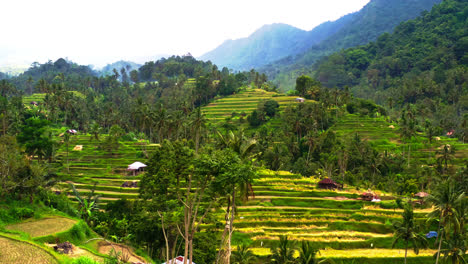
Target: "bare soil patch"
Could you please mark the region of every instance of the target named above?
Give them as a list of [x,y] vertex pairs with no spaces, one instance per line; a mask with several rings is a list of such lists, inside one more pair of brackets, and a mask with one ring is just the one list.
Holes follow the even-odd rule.
[[111,244],[107,242],[102,241],[98,243],[98,252],[104,254],[108,255],[113,249],[121,256],[128,256],[128,258],[127,262],[140,262],[145,263],[146,261],[142,258],[136,255],[131,248],[127,247],[128,246],[113,243]]

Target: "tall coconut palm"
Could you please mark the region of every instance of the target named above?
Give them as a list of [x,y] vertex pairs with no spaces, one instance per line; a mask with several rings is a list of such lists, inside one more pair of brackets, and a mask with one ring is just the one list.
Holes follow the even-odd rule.
[[460,263],[466,264],[468,260],[466,252],[467,252],[467,239],[466,235],[458,234],[452,237],[448,240],[443,240],[443,245],[441,249],[441,254],[443,254],[442,260],[443,258],[447,263],[450,262],[453,264],[462,264]]
[[206,121],[202,112],[201,111],[200,107],[194,111],[194,112],[192,116],[192,122],[191,120],[192,127],[194,131],[195,135],[195,148],[197,154],[198,152],[199,144],[202,130],[205,126],[205,121]]
[[[253,156],[252,152],[256,145],[257,141],[253,139],[249,139],[245,137],[243,130],[240,130],[237,134],[231,131],[224,135],[217,131],[218,137],[218,143],[221,147],[225,148],[229,148],[236,152],[243,161],[247,160]],[[243,199],[247,199],[251,196],[255,196],[254,195],[253,189],[250,181],[245,181],[241,186],[241,191]]]
[[455,232],[460,229],[460,224],[458,216],[457,207],[461,205],[462,202],[465,198],[465,193],[458,191],[453,182],[448,180],[439,185],[426,199],[430,203],[434,205],[434,209],[429,215],[429,219],[438,219],[439,223],[438,237],[439,241],[438,249],[436,259],[436,264],[438,264],[440,256],[441,248],[443,239],[446,232],[445,230],[450,230],[451,227]]
[[280,239],[277,247],[272,247],[271,250],[272,253],[271,258],[271,263],[274,264],[290,264],[294,263],[294,248],[295,246],[293,241],[289,240],[287,236],[279,236]]
[[319,250],[313,247],[309,241],[303,241],[301,242],[301,246],[299,249],[299,256],[296,261],[297,264],[314,264],[318,263],[316,256],[319,251]]
[[237,246],[237,251],[233,251],[232,254],[232,263],[235,264],[249,264],[254,262],[256,258],[256,257],[253,253],[249,248],[250,247],[244,244],[243,244],[239,246]]
[[447,144],[445,144],[441,150],[436,151],[436,154],[440,155],[439,156],[437,159],[437,161],[444,165],[443,169],[443,173],[445,174],[447,170],[448,166],[448,162],[452,160],[453,158],[454,152],[453,147]]
[[397,221],[393,223],[394,231],[394,240],[392,244],[392,249],[398,241],[403,240],[405,244],[405,259],[404,263],[407,264],[407,253],[409,245],[411,244],[413,250],[417,255],[419,252],[419,247],[426,247],[427,242],[424,236],[418,233],[417,227],[415,223],[413,209],[411,204],[406,204],[404,209],[403,216],[403,221]]

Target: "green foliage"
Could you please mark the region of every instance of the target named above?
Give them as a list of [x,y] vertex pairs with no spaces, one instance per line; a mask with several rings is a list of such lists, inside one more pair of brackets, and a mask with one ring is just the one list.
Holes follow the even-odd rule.
[[[350,86],[355,95],[359,97],[372,99],[381,105],[389,103],[390,108],[404,109],[412,103],[419,112],[418,117],[421,121],[427,118],[434,124],[448,131],[459,128],[463,122],[464,110],[460,111],[454,109],[464,109],[466,89],[466,80],[467,72],[460,52],[465,46],[465,16],[467,6],[465,1],[449,0],[435,6],[430,12],[426,12],[419,18],[402,23],[396,28],[393,34],[383,34],[376,41],[364,46],[348,49],[334,54],[318,63],[315,77],[328,87],[341,87]],[[416,123],[408,117],[402,125],[404,139],[413,137]],[[461,129],[455,133],[461,134]]]
[[406,254],[408,249],[409,243],[416,254],[419,254],[419,249],[427,246],[427,242],[424,236],[419,233],[419,227],[415,224],[413,209],[411,204],[406,204],[404,208],[403,217],[403,221],[397,221],[393,223],[394,231],[394,241],[392,244],[392,248],[399,239],[405,241],[405,264],[406,262]]
[[70,263],[72,264],[99,264],[99,262],[94,260],[90,258],[85,256],[80,256],[82,257],[79,257],[75,259]]
[[231,258],[231,262],[234,264],[250,264],[254,262],[256,258],[255,256],[246,244],[241,244],[237,246],[237,250],[233,251]]
[[321,87],[321,83],[318,81],[306,75],[302,75],[296,79],[296,85],[295,89],[298,93],[299,95],[304,97],[308,99],[315,99],[318,97]]
[[70,183],[70,185],[75,196],[79,204],[78,209],[78,211],[80,215],[88,224],[92,224],[92,220],[94,212],[95,211],[99,209],[98,203],[100,196],[101,195],[94,195],[94,188],[88,194],[86,198],[82,197],[81,195],[76,189],[74,184]]
[[319,250],[313,247],[311,243],[311,242],[306,241],[302,241],[299,250],[299,257],[297,258],[296,263],[301,264],[314,264],[318,263],[316,256],[319,252]]
[[250,126],[253,127],[257,127],[262,124],[262,120],[260,116],[260,115],[257,110],[254,110],[247,118],[248,121]]
[[37,117],[31,117],[25,121],[25,125],[22,126],[20,134],[18,134],[17,138],[19,143],[23,145],[26,149],[26,153],[30,155],[37,156],[41,159],[46,156],[50,156],[51,150],[53,147],[54,143],[51,137],[49,127],[50,122],[44,119]]
[[279,241],[277,245],[271,248],[272,256],[271,254],[270,259],[271,263],[278,264],[285,264],[294,263],[294,252],[295,242],[290,240],[287,236],[279,236]]
[[[358,77],[359,68],[363,68],[370,63],[373,52],[372,50],[361,49],[357,48],[345,56],[339,56],[329,55],[335,52],[360,45],[365,45],[371,41],[375,41],[380,36],[386,32],[391,32],[402,22],[419,16],[423,11],[431,9],[433,5],[442,2],[441,0],[432,0],[410,1],[401,0],[393,1],[374,0],[370,2],[359,11],[345,16],[334,22],[327,22],[317,28],[328,28],[330,31],[326,37],[314,45],[310,45],[307,51],[297,56],[282,59],[261,69],[278,85],[280,90],[285,91],[293,88],[296,78],[302,74],[311,74],[316,67],[314,64],[318,62],[319,64],[324,65],[323,61],[333,61],[332,64],[327,65],[327,71],[315,76],[321,81],[329,87],[342,86],[348,84],[349,80],[354,82]],[[351,71],[344,67],[342,63],[347,60],[353,60],[353,69],[357,69]],[[331,56],[327,59],[322,59],[326,56]]]

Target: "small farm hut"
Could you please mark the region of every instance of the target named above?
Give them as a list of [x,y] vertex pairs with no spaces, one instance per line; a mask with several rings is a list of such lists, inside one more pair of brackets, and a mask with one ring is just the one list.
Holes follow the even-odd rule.
[[66,133],[74,135],[77,134],[77,130],[73,129],[70,129],[66,131]]
[[140,162],[135,162],[131,164],[129,164],[127,170],[128,170],[132,172],[134,176],[140,172],[142,172],[147,165],[144,164]]
[[318,183],[318,187],[322,189],[338,189],[340,186],[336,182],[329,178],[325,178]]
[[378,195],[371,191],[367,191],[369,192],[365,192],[361,194],[361,199],[365,201],[380,201],[380,199]]
[[305,102],[305,99],[300,97],[299,97],[295,99],[296,102],[301,103]]
[[422,199],[428,196],[429,194],[425,192],[419,192],[414,195],[414,196],[420,199]]
[[417,201],[416,199],[415,203],[420,205],[424,204],[424,198],[428,196],[429,194],[425,192],[419,192],[417,193],[413,196],[417,198]]
[[[179,256],[175,258],[171,260],[170,260],[166,263],[166,262],[162,264],[182,264],[184,263],[184,258],[183,256]],[[194,264],[196,263],[192,262],[188,259],[187,263],[190,264]]]

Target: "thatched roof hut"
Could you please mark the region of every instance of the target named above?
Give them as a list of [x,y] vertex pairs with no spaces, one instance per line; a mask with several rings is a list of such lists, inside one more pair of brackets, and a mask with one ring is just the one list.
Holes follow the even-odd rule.
[[127,166],[129,167],[126,169],[133,172],[133,175],[135,175],[139,172],[143,171],[146,166],[147,168],[147,165],[142,163],[143,162],[135,162],[133,163]]
[[379,199],[379,196],[373,192],[371,191],[367,191],[369,192],[365,192],[361,194],[361,199],[367,201],[372,201],[376,199]]
[[318,183],[318,187],[322,189],[336,189],[340,187],[340,185],[336,183],[336,182],[329,178],[325,178]]

